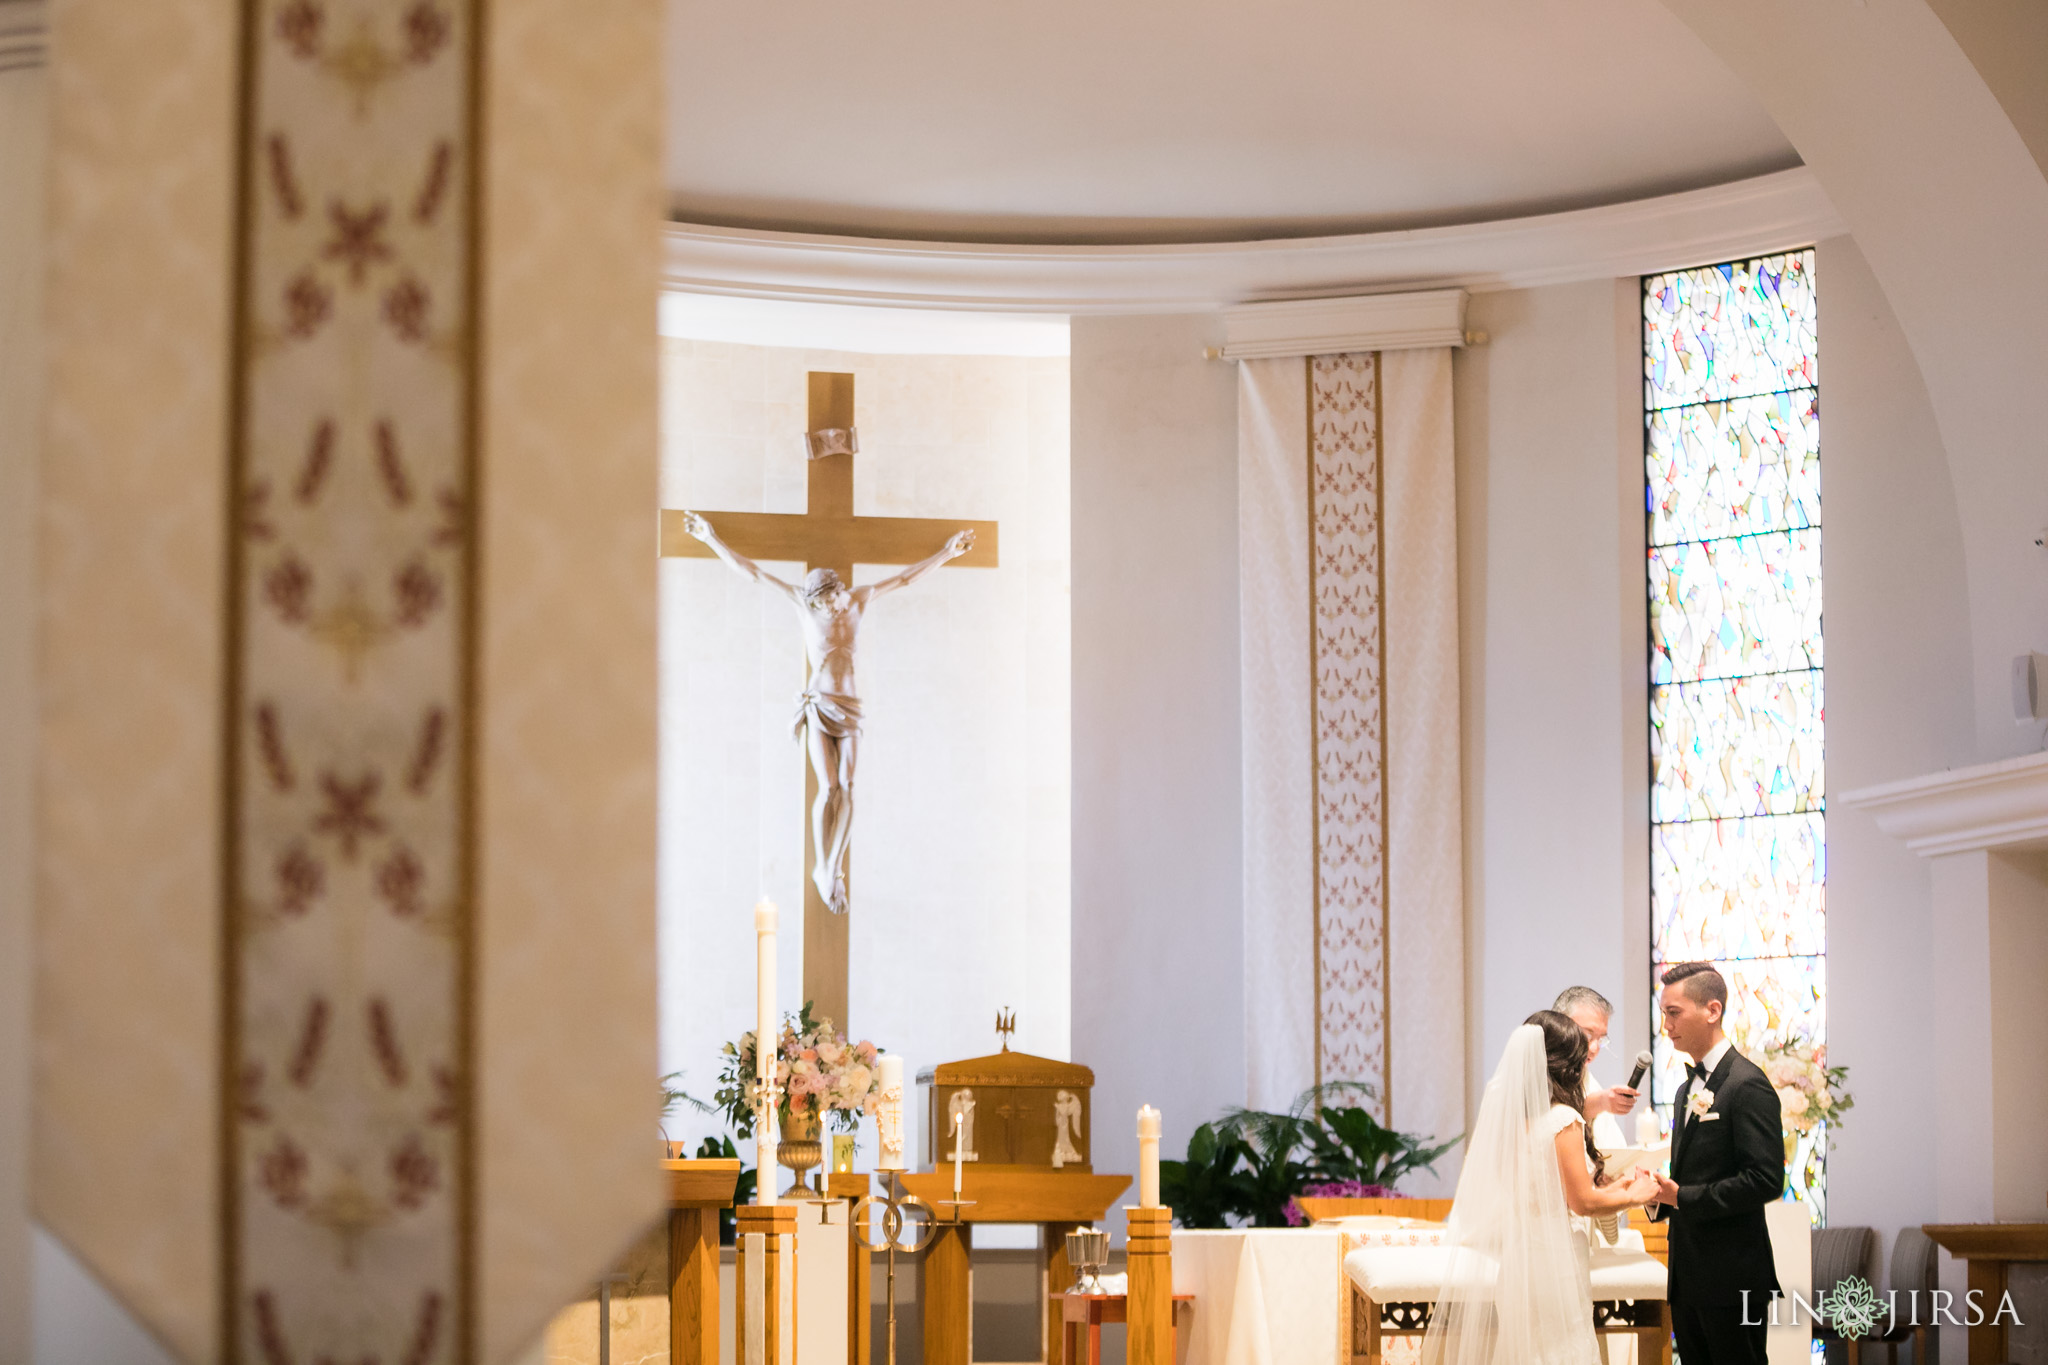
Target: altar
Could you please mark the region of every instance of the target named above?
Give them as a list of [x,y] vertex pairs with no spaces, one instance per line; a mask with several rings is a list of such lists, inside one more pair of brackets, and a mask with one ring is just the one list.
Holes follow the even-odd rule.
[[1348,1297],[1343,1273],[1344,1236],[1334,1229],[1258,1229],[1176,1230],[1172,1237],[1174,1291],[1195,1296],[1184,1357],[1187,1365],[1290,1365],[1294,1362],[1345,1362],[1348,1358]]

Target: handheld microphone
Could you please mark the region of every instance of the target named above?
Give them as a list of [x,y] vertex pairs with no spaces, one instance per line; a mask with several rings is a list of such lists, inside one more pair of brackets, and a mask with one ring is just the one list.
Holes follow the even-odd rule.
[[1627,1088],[1634,1090],[1639,1088],[1653,1062],[1653,1057],[1651,1051],[1643,1050],[1636,1056],[1634,1067],[1627,1082]]

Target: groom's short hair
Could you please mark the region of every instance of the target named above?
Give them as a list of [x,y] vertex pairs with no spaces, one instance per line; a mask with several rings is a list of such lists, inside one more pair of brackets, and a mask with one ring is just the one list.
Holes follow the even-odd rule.
[[1579,985],[1567,988],[1558,995],[1552,1007],[1554,1011],[1568,1016],[1581,1007],[1590,1007],[1602,1015],[1611,1018],[1614,1012],[1613,1006],[1605,997],[1591,987]]
[[1686,995],[1697,1004],[1703,1005],[1711,1001],[1720,1003],[1725,1011],[1728,996],[1726,980],[1713,964],[1708,962],[1687,962],[1673,965],[1664,972],[1661,982],[1666,986],[1681,985]]

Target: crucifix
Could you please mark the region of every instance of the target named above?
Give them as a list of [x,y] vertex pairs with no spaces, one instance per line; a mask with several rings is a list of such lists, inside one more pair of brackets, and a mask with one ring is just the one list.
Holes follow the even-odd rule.
[[[853,654],[859,619],[871,600],[949,562],[968,567],[997,567],[997,522],[858,516],[853,511],[854,455],[858,448],[852,374],[813,372],[808,375],[808,497],[804,514],[661,510],[660,552],[663,557],[721,558],[736,571],[783,592],[797,608],[804,624],[809,672],[793,728],[807,748],[803,997],[840,1029],[847,1029],[849,893],[848,848],[852,814],[852,781],[861,717],[861,703],[853,688]],[[761,570],[755,560],[801,561],[807,572],[802,585],[788,584]],[[874,585],[851,586],[856,564],[908,566]]]

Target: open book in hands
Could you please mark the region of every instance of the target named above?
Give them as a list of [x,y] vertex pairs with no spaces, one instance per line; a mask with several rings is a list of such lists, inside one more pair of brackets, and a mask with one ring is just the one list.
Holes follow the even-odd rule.
[[1629,1146],[1600,1149],[1607,1181],[1623,1180],[1636,1169],[1641,1168],[1654,1171],[1665,1163],[1670,1153],[1670,1139],[1666,1137],[1649,1146]]

